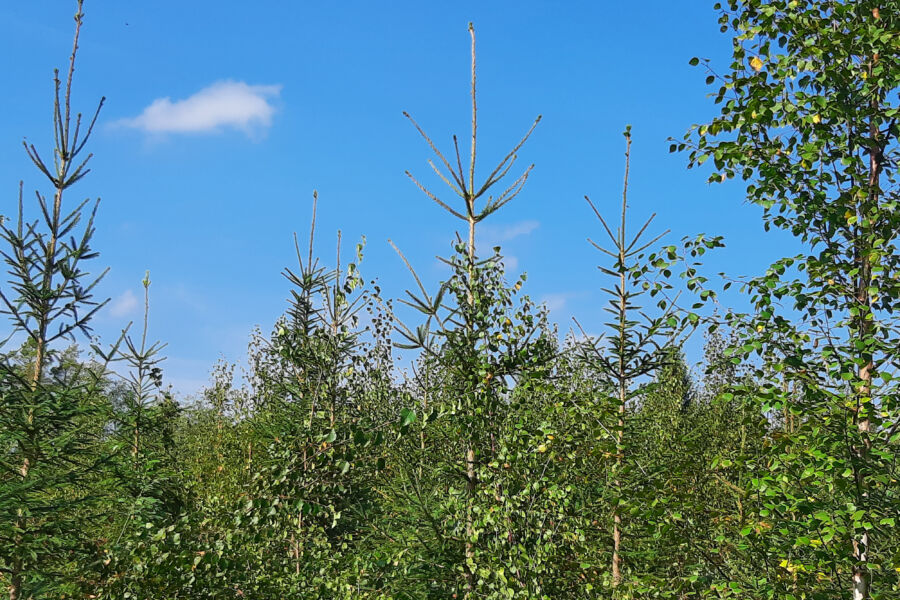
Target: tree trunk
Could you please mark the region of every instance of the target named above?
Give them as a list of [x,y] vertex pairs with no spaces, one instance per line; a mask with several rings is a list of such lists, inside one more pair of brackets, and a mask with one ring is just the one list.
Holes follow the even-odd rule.
[[[474,572],[470,565],[475,556],[473,540],[474,534],[474,515],[473,511],[476,492],[476,480],[474,438],[470,436],[468,446],[465,451],[465,461],[467,482],[466,486],[467,492],[466,519],[465,560],[464,568],[466,583],[465,599],[470,599],[474,590]],[[468,252],[469,266],[469,288],[467,296],[467,300],[471,307],[474,302],[474,297],[471,288],[473,283],[475,256],[475,221],[473,217],[474,211],[474,200],[466,199],[469,210]],[[473,161],[474,159],[474,132],[473,134]]]
[[[871,428],[870,413],[872,405],[872,381],[875,368],[873,355],[865,350],[861,356],[862,362],[858,372],[860,383],[854,415],[861,441],[854,450],[857,461],[857,479],[862,507],[866,507],[869,497],[865,471],[871,444],[870,434]],[[856,238],[855,260],[858,271],[855,302],[860,311],[857,321],[858,339],[864,342],[872,333],[872,323],[869,317],[872,301],[869,292],[872,282],[872,266],[869,254],[868,230],[862,226]],[[852,576],[852,600],[868,600],[870,596],[870,573],[868,567],[870,538],[868,532],[864,532],[853,540],[853,557],[855,561]],[[868,219],[868,212],[877,207],[880,195],[879,189],[882,164],[882,150],[878,140],[879,134],[877,123],[872,121],[870,125],[869,174],[867,196],[861,211],[864,215],[863,222]],[[874,111],[878,106],[877,100],[873,100],[871,105]]]
[[473,505],[475,497],[476,487],[475,456],[474,448],[470,445],[465,451],[467,483],[467,491],[468,499],[466,513],[466,531],[465,554],[466,563],[464,566],[466,581],[466,598],[470,598],[474,588],[474,573],[470,565],[470,561],[473,561],[475,556],[474,549],[474,545],[471,540],[474,535],[474,522]]
[[615,478],[613,483],[616,495],[613,511],[613,551],[611,564],[612,586],[617,587],[621,582],[621,516],[619,508],[621,488],[619,477],[624,458],[624,438],[626,403],[629,383],[626,371],[625,353],[628,307],[626,293],[627,286],[626,267],[626,248],[625,239],[628,182],[630,166],[630,152],[631,138],[626,135],[626,167],[618,245],[619,297],[619,328],[618,384],[618,411],[616,442]]
[[[627,382],[623,377],[620,381],[616,444],[616,477],[613,483],[616,494],[620,493],[621,484],[618,475],[622,465],[624,452],[623,444],[625,420],[625,405],[627,394]],[[619,500],[617,496],[613,509],[613,550],[611,567],[613,587],[617,587],[621,581],[621,515],[619,509]]]

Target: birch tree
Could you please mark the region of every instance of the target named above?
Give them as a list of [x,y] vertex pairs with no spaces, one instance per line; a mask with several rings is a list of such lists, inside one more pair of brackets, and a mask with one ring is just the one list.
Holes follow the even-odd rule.
[[[894,378],[900,341],[897,317],[900,263],[896,245],[900,222],[896,176],[900,74],[900,16],[897,3],[876,1],[788,0],[730,0],[719,5],[721,30],[733,34],[733,60],[722,73],[696,57],[691,64],[705,64],[720,114],[706,124],[696,126],[672,150],[689,149],[691,167],[712,162],[711,182],[744,179],[747,199],[763,208],[764,227],[784,230],[804,246],[804,252],[775,261],[763,276],[745,282],[756,312],[737,319],[745,333],[735,355],[756,355],[781,378],[756,395],[762,410],[793,413],[797,422],[781,436],[776,457],[758,465],[757,491],[771,497],[761,518],[778,521],[770,530],[772,575],[762,586],[787,594],[810,588],[828,590],[828,597],[864,600],[895,586],[892,532],[896,518],[895,434],[898,421],[898,390]],[[751,526],[745,535],[758,535]]]

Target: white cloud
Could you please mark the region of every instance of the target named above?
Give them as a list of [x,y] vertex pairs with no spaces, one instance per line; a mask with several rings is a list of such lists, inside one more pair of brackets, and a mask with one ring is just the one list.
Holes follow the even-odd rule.
[[117,124],[142,130],[148,133],[208,133],[230,128],[250,134],[270,126],[276,109],[272,102],[280,95],[281,85],[249,85],[244,82],[226,80],[217,82],[184,99],[173,101],[168,97],[156,99],[137,117],[119,120]]
[[569,299],[573,298],[577,294],[569,293],[553,293],[544,295],[541,299],[541,303],[545,304],[549,311],[554,312],[561,311],[566,305]]
[[505,273],[509,274],[514,273],[518,269],[519,263],[518,258],[513,255],[503,255],[503,261]]
[[539,222],[535,220],[527,220],[511,224],[498,226],[490,225],[480,225],[477,231],[477,239],[476,241],[478,246],[496,246],[511,240],[531,233],[539,227]]
[[132,313],[138,307],[138,301],[134,293],[130,290],[127,290],[113,300],[110,305],[110,314],[116,318],[122,318]]
[[183,283],[178,283],[164,290],[165,293],[185,309],[198,313],[206,313],[211,309],[208,296],[204,295],[201,291]]
[[551,293],[543,295],[540,300],[542,304],[546,305],[547,309],[552,313],[559,313],[567,309],[570,301],[588,295],[584,292],[560,292],[558,293]]

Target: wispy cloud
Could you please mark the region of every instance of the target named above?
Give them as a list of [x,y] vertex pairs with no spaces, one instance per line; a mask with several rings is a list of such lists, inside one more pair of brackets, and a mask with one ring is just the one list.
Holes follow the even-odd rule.
[[501,225],[497,226],[488,224],[480,225],[477,231],[477,245],[482,246],[494,246],[531,233],[539,227],[539,222],[535,220],[528,220],[506,225]]
[[552,293],[544,295],[541,299],[541,303],[545,305],[550,312],[557,312],[563,310],[566,306],[569,300],[577,296],[575,293]]
[[138,307],[138,300],[134,293],[130,290],[126,290],[112,301],[110,305],[110,315],[116,318],[121,318],[129,315]]
[[270,127],[276,108],[273,102],[280,96],[281,85],[250,85],[244,82],[226,80],[217,82],[184,99],[174,101],[168,97],[156,99],[136,117],[118,120],[116,124],[158,134],[175,133],[212,133],[230,129],[239,130],[249,135]]
[[203,294],[183,283],[177,283],[164,291],[168,295],[183,308],[198,313],[206,313],[209,309],[208,300]]
[[503,261],[504,267],[507,274],[513,273],[517,271],[519,265],[519,261],[517,257],[513,255],[503,255]]

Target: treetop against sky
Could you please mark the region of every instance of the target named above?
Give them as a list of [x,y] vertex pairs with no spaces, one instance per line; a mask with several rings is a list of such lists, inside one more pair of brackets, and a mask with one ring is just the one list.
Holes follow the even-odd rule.
[[[112,300],[93,323],[98,334],[109,339],[143,311],[141,280],[148,268],[153,276],[151,336],[167,341],[166,379],[184,394],[198,390],[217,357],[242,358],[253,325],[267,329],[285,309],[288,287],[280,272],[294,261],[292,232],[307,230],[313,189],[320,193],[317,252],[332,257],[336,230],[341,228],[348,255],[361,236],[367,236],[363,276],[377,277],[387,297],[398,297],[408,282],[406,268],[386,242],[389,237],[411,257],[423,279],[435,281],[447,274],[434,256],[448,253],[452,218],[437,214],[403,173],[427,169],[421,140],[401,114],[409,110],[442,148],[468,130],[468,21],[479,29],[480,168],[485,176],[538,113],[544,115],[520,161],[537,165],[518,200],[479,230],[479,246],[501,245],[511,274],[528,271],[530,294],[547,305],[564,332],[575,315],[589,333],[600,329],[595,255],[585,240],[597,227],[582,197],[588,193],[602,211],[614,210],[619,200],[622,159],[621,130],[629,122],[634,129],[630,210],[637,221],[656,211],[672,242],[699,232],[724,236],[728,247],[707,262],[708,273],[750,274],[787,252],[788,239],[770,233],[761,247],[759,210],[738,201],[744,192],[739,184],[709,187],[703,175],[686,170],[686,156],[669,154],[667,140],[714,113],[702,71],[688,66],[693,55],[726,65],[732,41],[717,31],[712,3],[645,2],[638,11],[625,3],[454,3],[450,6],[393,2],[388,10],[364,2],[322,5],[266,2],[232,8],[220,2],[113,3],[88,2],[73,101],[84,111],[103,95],[107,98],[92,143],[92,175],[74,190],[78,196],[102,197],[94,246],[111,269],[97,294]],[[53,71],[70,49],[70,3],[47,4],[13,0],[0,5],[0,52],[9,57],[0,71],[16,92],[0,96],[0,109],[8,118],[0,148],[0,182],[8,192],[0,212],[12,214],[19,179],[29,194],[43,184],[21,147],[22,137],[42,149],[52,143],[47,97]]]

